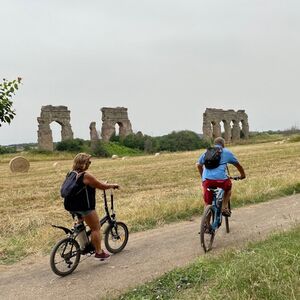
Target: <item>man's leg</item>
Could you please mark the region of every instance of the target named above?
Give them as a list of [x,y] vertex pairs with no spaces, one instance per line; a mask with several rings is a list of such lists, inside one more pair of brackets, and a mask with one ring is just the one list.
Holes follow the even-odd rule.
[[230,199],[231,195],[231,190],[228,190],[224,192],[224,195],[222,208],[224,209],[228,209],[228,203]]
[[203,181],[202,185],[203,189],[203,193],[204,205],[205,206],[212,204],[213,195],[211,191],[208,190],[209,186],[210,187],[211,182],[210,180],[206,180],[204,181]]
[[224,215],[230,216],[230,212],[228,208],[228,204],[230,200],[231,196],[231,192],[232,184],[230,179],[227,179],[219,186],[224,189],[224,195],[222,203],[222,212],[224,212]]

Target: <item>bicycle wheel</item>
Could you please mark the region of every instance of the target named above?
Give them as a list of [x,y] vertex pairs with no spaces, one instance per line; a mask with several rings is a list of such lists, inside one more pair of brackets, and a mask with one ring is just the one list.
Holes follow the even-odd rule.
[[204,252],[207,252],[212,249],[212,245],[214,240],[215,235],[215,231],[211,229],[211,225],[213,224],[215,217],[212,205],[208,205],[205,209],[201,220],[200,231],[200,239],[201,245],[203,248]]
[[121,222],[116,222],[115,225],[111,225],[106,229],[105,234],[104,240],[106,249],[110,252],[113,253],[117,253],[123,250],[126,245],[128,241],[129,234],[127,226],[123,223]]
[[80,247],[77,241],[72,238],[67,237],[58,242],[53,248],[50,255],[50,264],[52,271],[56,274],[60,276],[65,276],[71,273],[75,270],[79,263],[80,259]]

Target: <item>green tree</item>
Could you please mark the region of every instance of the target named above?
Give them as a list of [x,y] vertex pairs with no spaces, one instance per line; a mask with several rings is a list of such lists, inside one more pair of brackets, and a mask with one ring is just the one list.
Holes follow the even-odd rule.
[[106,143],[100,140],[99,140],[95,146],[94,145],[93,154],[94,155],[98,157],[109,157],[110,155],[110,154],[106,147],[105,146]]
[[11,100],[16,91],[21,83],[22,78],[18,77],[17,79],[12,81],[8,81],[4,78],[2,83],[0,83],[0,128],[4,122],[10,124],[13,119],[15,115],[15,111],[12,107],[13,102]]
[[208,143],[203,140],[194,132],[186,130],[176,132],[174,131],[169,134],[156,138],[158,139],[159,149],[161,151],[169,151],[173,152],[178,151],[187,151],[194,150],[202,148],[209,146]]

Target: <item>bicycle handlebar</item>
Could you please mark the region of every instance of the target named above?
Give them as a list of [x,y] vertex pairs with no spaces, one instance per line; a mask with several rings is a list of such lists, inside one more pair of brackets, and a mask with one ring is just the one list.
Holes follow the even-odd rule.
[[236,181],[241,180],[245,179],[240,177],[241,176],[231,176],[228,178]]

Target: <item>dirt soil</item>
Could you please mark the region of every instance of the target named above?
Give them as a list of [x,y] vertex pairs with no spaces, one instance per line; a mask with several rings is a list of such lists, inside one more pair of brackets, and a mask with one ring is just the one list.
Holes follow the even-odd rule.
[[[110,261],[105,263],[96,261],[91,257],[81,262],[73,274],[62,278],[57,276],[50,270],[49,257],[32,257],[11,266],[0,266],[0,299],[102,299],[106,298],[110,299],[119,295],[128,289],[160,276],[176,267],[184,266],[193,261],[198,257],[204,254],[200,246],[199,231],[200,218],[196,217],[192,220],[168,225],[155,229],[130,235],[128,244],[122,252],[111,257]],[[235,209],[230,220],[231,234],[225,234],[225,226],[221,227],[216,236],[213,250],[208,255],[214,255],[225,249],[243,247],[247,242],[264,239],[271,233],[286,230],[300,223],[300,195],[294,195],[263,203]]]

